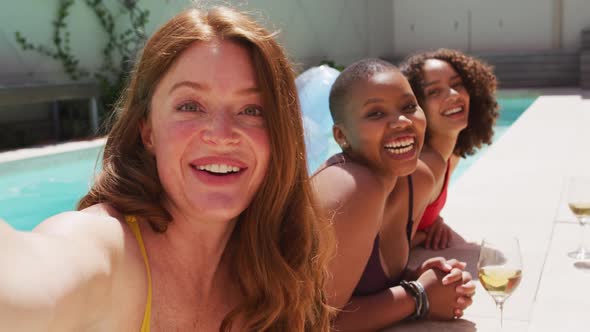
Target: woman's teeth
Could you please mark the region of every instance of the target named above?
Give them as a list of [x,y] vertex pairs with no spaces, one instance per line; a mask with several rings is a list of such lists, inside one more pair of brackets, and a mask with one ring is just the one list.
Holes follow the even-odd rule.
[[403,154],[408,152],[412,150],[416,141],[412,138],[406,138],[408,139],[404,139],[393,142],[385,145],[385,148],[389,151],[395,154]]
[[448,110],[442,113],[446,116],[461,112],[464,109],[461,107],[457,107]]
[[237,167],[223,164],[211,164],[207,165],[203,165],[197,166],[197,169],[219,174],[234,173],[239,172],[241,168]]

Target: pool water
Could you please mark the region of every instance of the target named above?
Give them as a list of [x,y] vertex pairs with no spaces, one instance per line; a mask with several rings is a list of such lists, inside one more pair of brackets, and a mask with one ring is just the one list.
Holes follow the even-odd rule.
[[[536,100],[537,96],[535,95],[527,95],[523,96],[502,97],[498,98],[499,109],[500,115],[496,122],[492,144],[500,139],[508,129],[524,112]],[[451,177],[451,185],[460,178],[463,173],[486,152],[489,147],[490,146],[486,145],[473,155],[461,160],[454,171]]]
[[39,223],[51,216],[69,210],[74,210],[77,202],[89,189],[94,173],[95,167],[100,150],[95,148],[80,151],[64,153],[56,156],[44,157],[0,164],[0,217],[19,230],[31,230]]
[[[51,216],[64,211],[73,210],[78,200],[88,191],[94,174],[98,156],[100,152],[99,147],[44,157],[0,164],[0,216],[18,230],[31,230],[39,223]],[[502,98],[499,102],[501,108],[500,117],[495,128],[494,142],[498,140],[504,133],[532,103],[536,98],[535,96]],[[461,161],[454,173],[451,181],[455,181],[472,164],[485,152],[487,146],[473,156]],[[326,137],[331,151],[338,148],[331,137]]]

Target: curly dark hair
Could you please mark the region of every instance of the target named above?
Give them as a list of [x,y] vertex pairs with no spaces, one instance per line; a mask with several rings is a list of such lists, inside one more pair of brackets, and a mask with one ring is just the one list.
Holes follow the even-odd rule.
[[[423,77],[422,69],[427,59],[437,59],[449,63],[460,76],[470,97],[470,107],[467,127],[460,132],[455,146],[454,153],[464,158],[468,155],[473,155],[484,144],[492,144],[493,127],[499,114],[496,98],[496,92],[497,82],[491,66],[479,59],[467,55],[457,50],[445,49],[439,49],[433,52],[420,53],[409,56],[400,66],[401,71],[407,78],[420,104],[424,102]],[[428,143],[428,133],[425,141]]]

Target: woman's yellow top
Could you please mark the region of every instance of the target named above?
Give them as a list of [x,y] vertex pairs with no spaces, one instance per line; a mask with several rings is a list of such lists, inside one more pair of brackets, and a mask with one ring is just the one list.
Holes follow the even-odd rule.
[[135,236],[141,251],[144,261],[147,275],[148,283],[148,290],[146,303],[146,307],[143,320],[141,327],[140,332],[149,332],[150,330],[151,307],[152,299],[152,284],[150,268],[146,250],[142,237],[140,229],[135,216],[125,216],[125,220],[128,225]]

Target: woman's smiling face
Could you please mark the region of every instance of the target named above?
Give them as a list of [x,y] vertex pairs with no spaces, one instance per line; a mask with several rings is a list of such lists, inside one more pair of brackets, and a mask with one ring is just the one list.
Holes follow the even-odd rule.
[[467,127],[468,123],[470,97],[464,85],[462,78],[450,64],[444,61],[436,59],[428,59],[422,68],[423,78],[422,86],[424,98],[423,106],[428,120],[428,132],[442,134],[446,136],[450,133],[456,134]]
[[181,54],[157,86],[152,98],[149,117],[142,125],[142,137],[144,144],[155,156],[160,180],[171,208],[185,215],[213,221],[232,220],[247,208],[261,184],[269,165],[270,146],[264,113],[271,110],[265,110],[252,59],[247,48],[235,42],[224,40],[214,40],[210,42],[197,42]]
[[347,148],[346,153],[377,170],[388,174],[403,175],[409,174],[415,170],[422,145],[426,123],[424,114],[418,103],[406,78],[396,68],[382,72],[376,73],[366,80],[353,83],[343,114],[341,123],[336,125],[335,132],[336,141],[346,141]]

